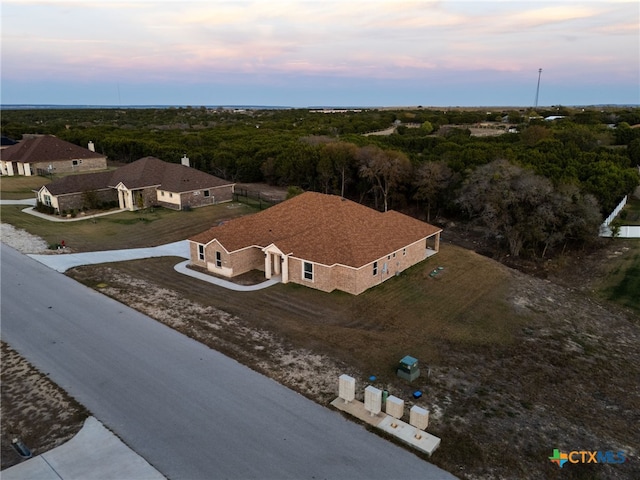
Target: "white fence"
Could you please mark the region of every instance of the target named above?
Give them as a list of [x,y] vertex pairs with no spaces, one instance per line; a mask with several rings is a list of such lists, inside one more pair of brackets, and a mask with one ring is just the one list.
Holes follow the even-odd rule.
[[[612,237],[612,232],[610,225],[627,203],[628,198],[626,195],[618,205],[602,224],[600,228],[600,237]],[[619,238],[640,238],[640,226],[620,226],[617,236]]]

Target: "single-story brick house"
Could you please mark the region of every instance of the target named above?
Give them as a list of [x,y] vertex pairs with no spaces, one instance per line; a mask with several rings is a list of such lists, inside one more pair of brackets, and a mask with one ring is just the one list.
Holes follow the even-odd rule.
[[291,282],[330,292],[336,289],[357,295],[431,256],[438,252],[441,229],[395,211],[380,212],[338,196],[311,192],[306,192],[259,213],[227,221],[189,239],[191,263],[223,276],[234,277],[252,270],[264,270],[266,279],[280,274],[284,283]]
[[21,175],[28,176],[37,175],[43,172],[52,173],[86,172],[90,171],[103,170],[107,168],[107,156],[95,152],[93,142],[89,143],[88,148],[84,148],[50,135],[24,135],[23,140],[0,150],[0,174],[10,176]]
[[179,211],[187,207],[194,208],[233,200],[234,184],[183,164],[168,163],[154,157],[145,157],[112,171],[68,176],[41,187],[36,196],[40,202],[55,208],[57,212],[77,210],[87,205],[89,191],[93,200],[100,203],[117,202],[121,209],[135,210],[152,206],[161,206]]

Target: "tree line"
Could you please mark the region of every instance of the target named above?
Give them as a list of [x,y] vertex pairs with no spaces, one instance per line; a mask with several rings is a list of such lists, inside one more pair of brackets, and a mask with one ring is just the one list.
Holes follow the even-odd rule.
[[[465,220],[482,227],[513,255],[545,256],[556,247],[583,243],[595,237],[603,215],[609,214],[622,197],[638,186],[640,158],[640,129],[631,126],[640,123],[638,109],[575,111],[559,107],[547,112],[520,112],[442,111],[433,109],[356,111],[339,113],[321,113],[298,109],[238,112],[197,108],[134,110],[3,112],[2,125],[3,135],[13,136],[17,133],[51,133],[84,147],[90,140],[112,161],[129,162],[148,155],[176,162],[186,153],[193,167],[235,182],[260,182],[342,195],[381,210],[394,209],[410,212],[436,223],[441,216]],[[496,122],[496,126],[517,131],[489,137],[473,137],[469,128],[481,122]],[[361,133],[396,126],[396,133],[388,136],[365,136]],[[565,117],[551,122],[543,120],[544,114],[566,113]]]

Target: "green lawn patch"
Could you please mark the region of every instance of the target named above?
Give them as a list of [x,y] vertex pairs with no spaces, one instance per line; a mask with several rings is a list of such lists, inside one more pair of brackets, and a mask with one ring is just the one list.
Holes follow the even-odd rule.
[[35,198],[34,190],[39,190],[42,186],[51,182],[52,179],[38,176],[0,176],[0,199],[5,200],[18,200],[30,198]]
[[96,218],[89,218],[78,221],[55,222],[25,213],[23,205],[5,205],[0,208],[2,222],[10,224],[42,238],[49,244],[56,244],[64,240],[66,245],[74,252],[99,251],[117,249],[149,247],[184,240],[209,228],[221,221],[255,212],[253,208],[241,204],[224,203],[216,205],[194,209],[188,212],[177,211],[161,208],[122,212]]
[[608,299],[634,309],[640,311],[640,253],[636,253],[624,262],[622,266],[617,268],[615,272],[612,272],[611,285],[604,290]]
[[625,206],[617,217],[621,225],[640,225],[640,199],[635,197],[634,195],[629,195],[627,202]]

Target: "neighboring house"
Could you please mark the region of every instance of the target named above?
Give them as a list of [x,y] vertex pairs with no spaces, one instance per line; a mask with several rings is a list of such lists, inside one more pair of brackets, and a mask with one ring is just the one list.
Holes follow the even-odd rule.
[[226,277],[234,277],[252,270],[264,270],[266,279],[281,274],[283,283],[291,282],[328,292],[336,289],[357,295],[438,252],[441,229],[395,211],[382,213],[338,196],[307,192],[256,214],[227,221],[189,239],[191,263]]
[[0,137],[0,149],[4,149],[9,147],[10,146],[17,144],[17,142],[10,138],[3,135],[1,136]]
[[0,150],[0,174],[9,176],[20,175],[29,176],[50,173],[64,173],[103,170],[107,168],[106,156],[96,153],[92,142],[89,143],[89,148],[84,148],[50,135],[24,135],[23,140]]
[[116,202],[121,209],[135,210],[152,206],[161,206],[176,210],[199,207],[233,200],[234,184],[185,165],[165,162],[155,157],[146,157],[109,172],[67,176],[44,186],[37,193],[38,201],[54,208],[59,212],[80,209],[87,206],[87,195],[91,195],[91,200],[101,203]]
[[118,195],[116,190],[108,186],[110,180],[114,172],[104,172],[74,175],[70,175],[43,186],[37,192],[37,200],[43,204],[48,206],[54,208],[57,213],[68,212],[82,209],[83,207],[92,208],[91,204],[112,204],[118,201]]

